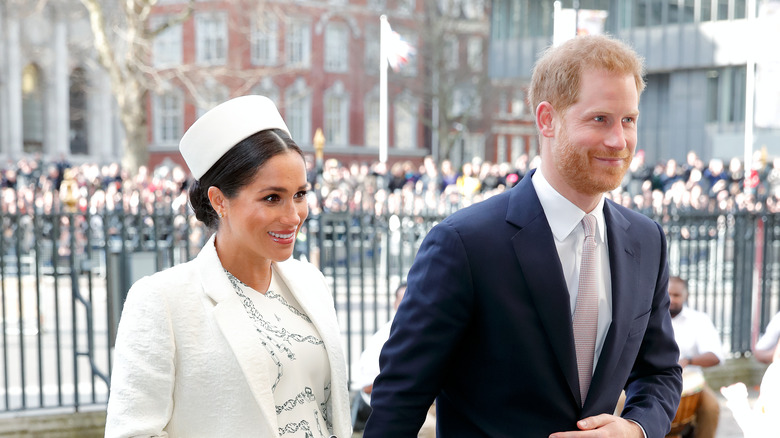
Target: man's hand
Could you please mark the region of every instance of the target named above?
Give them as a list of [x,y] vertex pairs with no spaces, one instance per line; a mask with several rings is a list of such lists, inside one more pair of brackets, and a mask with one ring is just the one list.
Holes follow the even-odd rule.
[[636,423],[617,416],[606,414],[590,417],[580,420],[577,424],[579,431],[561,432],[552,434],[549,438],[576,438],[597,437],[644,438],[644,434],[640,426]]

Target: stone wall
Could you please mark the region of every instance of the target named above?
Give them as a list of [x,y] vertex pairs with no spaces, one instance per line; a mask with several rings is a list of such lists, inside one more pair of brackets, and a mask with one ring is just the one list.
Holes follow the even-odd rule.
[[12,418],[0,418],[0,438],[27,438],[31,437],[40,438],[102,438],[104,434],[106,415],[105,411],[97,411],[93,412],[84,412],[61,414],[48,414],[30,415],[28,412]]

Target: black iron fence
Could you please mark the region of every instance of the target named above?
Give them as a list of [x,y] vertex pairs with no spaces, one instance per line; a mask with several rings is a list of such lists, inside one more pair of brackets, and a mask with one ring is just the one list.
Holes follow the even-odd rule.
[[[0,260],[0,340],[3,349],[0,364],[0,412],[57,408],[80,409],[90,406],[103,406],[107,400],[115,329],[127,289],[138,278],[193,258],[210,234],[190,215],[167,212],[156,214],[131,214],[113,212],[97,215],[71,213],[28,215],[5,214],[1,217]],[[659,218],[668,235],[671,273],[690,280],[690,305],[711,315],[727,351],[736,356],[748,352],[758,333],[765,327],[772,315],[780,309],[780,216],[744,213],[711,215],[693,213]],[[312,215],[305,224],[296,246],[295,257],[304,258],[319,266],[330,284],[343,334],[349,364],[357,361],[368,337],[391,317],[394,290],[405,277],[425,234],[442,218],[438,216],[356,213]]]

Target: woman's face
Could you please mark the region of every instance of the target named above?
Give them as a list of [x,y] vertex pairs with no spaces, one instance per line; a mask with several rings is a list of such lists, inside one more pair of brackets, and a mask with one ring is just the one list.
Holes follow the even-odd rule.
[[287,260],[292,254],[296,235],[308,214],[308,209],[306,197],[307,187],[305,164],[303,159],[296,151],[287,151],[273,157],[260,167],[249,185],[242,188],[234,198],[223,200],[222,210],[217,206],[217,212],[221,212],[225,215],[220,221],[218,237],[220,251],[237,252],[237,256],[265,262]]

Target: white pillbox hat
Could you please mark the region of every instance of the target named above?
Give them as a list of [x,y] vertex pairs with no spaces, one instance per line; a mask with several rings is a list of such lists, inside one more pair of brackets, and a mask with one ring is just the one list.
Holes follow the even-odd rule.
[[257,95],[248,95],[232,99],[218,105],[204,114],[192,124],[182,137],[179,146],[180,151],[194,178],[199,180],[228,150],[243,140],[260,131],[271,129],[281,129],[289,135],[289,131],[278,110],[274,103],[268,97]]

